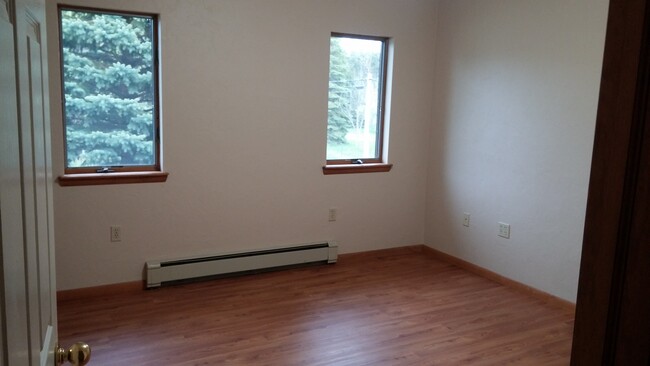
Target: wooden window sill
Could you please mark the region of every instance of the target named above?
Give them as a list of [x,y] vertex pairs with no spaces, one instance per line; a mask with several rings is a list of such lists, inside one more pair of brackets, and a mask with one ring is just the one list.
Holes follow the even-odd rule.
[[323,166],[322,170],[324,175],[339,174],[345,174],[366,173],[387,172],[392,169],[393,164],[377,163],[369,163],[367,164],[347,164],[327,165]]
[[119,184],[142,183],[157,183],[166,181],[169,174],[168,172],[152,171],[150,172],[125,172],[103,173],[66,174],[58,177],[58,182],[60,186],[74,186],[97,185]]

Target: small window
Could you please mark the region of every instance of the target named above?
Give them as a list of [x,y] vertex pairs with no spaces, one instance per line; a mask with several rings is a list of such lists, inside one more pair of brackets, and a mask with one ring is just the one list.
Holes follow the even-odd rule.
[[107,173],[160,171],[160,135],[159,120],[157,46],[157,19],[156,15],[127,13],[79,8],[59,7],[59,16],[62,77],[63,111],[65,142],[65,173]]
[[352,35],[333,33],[330,40],[329,82],[326,165],[372,164],[383,163],[384,111],[386,80],[386,60],[387,38]]

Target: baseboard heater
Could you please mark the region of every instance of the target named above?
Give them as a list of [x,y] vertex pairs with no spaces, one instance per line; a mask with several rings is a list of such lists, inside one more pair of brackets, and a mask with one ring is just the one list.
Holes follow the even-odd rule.
[[163,261],[146,261],[146,274],[147,288],[159,287],[163,284],[202,278],[275,269],[297,265],[321,263],[337,263],[337,245],[333,242],[323,242],[321,243],[313,243],[259,250],[229,253],[219,255],[178,259]]

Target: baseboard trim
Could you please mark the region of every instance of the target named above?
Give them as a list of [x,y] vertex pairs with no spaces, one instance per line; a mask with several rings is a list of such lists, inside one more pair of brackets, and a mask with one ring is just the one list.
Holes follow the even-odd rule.
[[552,306],[561,308],[570,312],[575,313],[575,304],[571,302],[540,290],[516,281],[464,260],[424,245],[421,246],[422,253],[428,256],[448,263],[510,288],[520,291],[537,298]]
[[339,254],[338,258],[338,262],[345,262],[360,261],[364,260],[368,258],[373,258],[385,256],[401,255],[408,254],[418,253],[422,252],[423,245],[414,245],[410,246],[405,246],[389,248],[358,252]]
[[90,287],[67,290],[57,291],[57,302],[78,300],[85,299],[96,298],[141,292],[145,291],[145,285],[144,281],[135,281],[131,282],[128,282]]
[[[464,260],[424,245],[412,245],[399,247],[351,253],[340,254],[338,259],[340,263],[360,261],[370,257],[418,253],[456,266],[492,281],[535,297],[553,306],[558,307],[570,312],[575,312],[575,304],[571,302],[516,281]],[[144,292],[146,287],[144,280],[91,287],[57,291],[57,301],[71,301],[83,299],[96,298],[132,293]]]
[[[131,282],[127,282],[74,289],[57,291],[57,302],[78,300],[85,299],[94,299],[103,297],[120,295],[125,294],[132,294],[146,291],[146,285],[145,281],[135,281]],[[415,245],[411,246],[407,246],[367,251],[343,254],[339,254],[338,261],[350,262],[357,261],[361,261],[367,258],[380,256],[404,254],[422,251],[422,245]]]

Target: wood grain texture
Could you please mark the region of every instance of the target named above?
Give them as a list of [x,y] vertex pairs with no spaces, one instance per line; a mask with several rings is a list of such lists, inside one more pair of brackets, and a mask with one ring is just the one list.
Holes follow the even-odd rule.
[[103,298],[112,296],[133,294],[136,295],[142,292],[146,287],[146,282],[142,281],[132,281],[134,282],[129,282],[106,285],[76,289],[57,291],[57,302],[66,301],[70,301],[95,298]]
[[560,298],[532,287],[503,276],[484,268],[429,247],[427,246],[422,246],[422,252],[436,259],[441,260],[454,265],[485,278],[501,284],[513,289],[516,289],[529,295],[536,297],[550,305],[562,308],[567,311],[573,313],[575,312],[575,304],[569,301]]
[[566,365],[569,361],[574,314],[548,305],[542,301],[423,254],[418,248],[401,248],[340,257],[338,264],[216,280],[126,294],[59,302],[60,342],[67,345],[82,339],[93,346],[92,364],[99,365],[472,365]]
[[389,172],[392,168],[393,164],[379,163],[369,163],[365,164],[350,164],[328,165],[322,166],[323,175],[344,174],[369,173],[385,172]]
[[650,3],[645,0],[610,0],[607,30],[590,178],[577,300],[576,316],[571,365],[576,366],[609,365],[650,365],[650,226],[649,194],[650,178],[648,172],[650,137],[650,29]]
[[137,172],[125,172],[103,173],[64,174],[58,177],[57,181],[60,186],[73,186],[96,185],[119,184],[146,183],[159,183],[166,182],[169,174],[168,172],[155,171],[141,171]]

